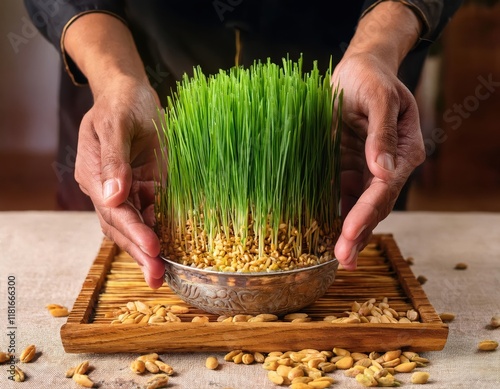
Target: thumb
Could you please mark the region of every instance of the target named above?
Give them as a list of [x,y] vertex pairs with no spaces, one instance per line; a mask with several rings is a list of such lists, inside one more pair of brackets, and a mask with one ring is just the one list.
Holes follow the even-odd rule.
[[115,207],[123,203],[127,200],[131,188],[132,176],[130,161],[130,142],[124,140],[119,138],[114,138],[105,141],[101,141],[101,172],[102,194],[104,205],[110,207]]
[[398,140],[398,126],[397,122],[399,113],[399,105],[393,101],[384,102],[379,100],[372,105],[368,117],[368,128],[365,149],[366,159],[370,172],[376,177],[385,181],[390,179],[393,175],[396,169],[396,163]]

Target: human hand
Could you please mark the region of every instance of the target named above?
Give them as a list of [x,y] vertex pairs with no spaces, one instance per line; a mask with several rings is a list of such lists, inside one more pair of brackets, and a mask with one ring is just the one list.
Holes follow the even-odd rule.
[[146,281],[153,288],[158,288],[163,284],[164,264],[158,256],[160,251],[159,239],[151,228],[154,222],[154,191],[153,182],[156,163],[154,151],[158,146],[158,137],[152,120],[158,117],[159,98],[150,85],[131,33],[121,20],[109,14],[96,12],[80,15],[66,30],[62,40],[65,51],[87,78],[93,94],[94,103],[81,122],[75,168],[75,177],[81,188],[93,201],[103,232],[136,260],[141,267]]
[[[355,270],[359,251],[367,244],[373,230],[391,211],[400,191],[410,174],[425,158],[424,146],[420,129],[418,111],[415,99],[410,92],[397,77],[397,69],[405,52],[399,48],[388,47],[385,40],[378,41],[375,33],[376,44],[371,46],[364,41],[360,42],[355,38],[341,61],[336,68],[332,77],[332,85],[340,85],[344,92],[343,109],[342,160],[341,189],[343,224],[342,231],[335,248],[335,255],[343,267],[349,270]],[[378,24],[373,25],[374,18],[370,19],[372,34],[379,26],[382,34],[385,22],[392,23],[391,20],[375,20]],[[358,28],[357,36],[366,34],[364,22]],[[404,42],[408,51],[413,44],[411,40]],[[397,7],[396,3],[386,2],[385,7]]]
[[154,222],[154,190],[153,183],[156,166],[154,151],[158,146],[158,138],[152,119],[158,116],[158,97],[149,84],[130,77],[115,77],[103,88],[94,93],[94,105],[84,117],[81,123],[75,169],[75,177],[81,188],[92,199],[104,234],[129,253],[139,264],[150,287],[157,288],[163,284],[164,265],[158,257],[160,249],[159,240],[151,228]]
[[343,267],[349,270],[355,270],[358,254],[368,242],[374,227],[390,213],[403,186],[412,171],[423,162],[425,155],[416,101],[408,89],[396,76],[402,61],[418,40],[423,27],[421,21],[409,7],[399,2],[385,1],[376,4],[360,21],[344,56],[334,70],[331,81],[333,85],[339,85],[344,91],[343,115],[341,193],[343,224],[341,234],[335,247],[335,256]]

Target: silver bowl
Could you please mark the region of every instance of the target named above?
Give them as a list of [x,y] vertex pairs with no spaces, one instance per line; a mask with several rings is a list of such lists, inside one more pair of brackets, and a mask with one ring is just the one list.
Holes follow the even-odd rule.
[[285,271],[244,273],[222,272],[200,269],[180,264],[163,257],[165,264],[165,280],[172,290],[185,302],[206,312],[221,315],[250,314],[270,313],[280,315],[299,310],[312,303],[323,295],[334,281],[338,265],[337,259],[329,260],[321,264],[295,270]]

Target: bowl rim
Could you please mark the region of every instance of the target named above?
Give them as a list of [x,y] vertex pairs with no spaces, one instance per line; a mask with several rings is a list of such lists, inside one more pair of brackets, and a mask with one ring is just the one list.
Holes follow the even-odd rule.
[[274,277],[288,275],[310,271],[329,265],[336,263],[338,268],[339,262],[335,257],[326,261],[322,263],[297,269],[281,271],[251,272],[226,272],[200,268],[190,266],[182,264],[160,255],[160,258],[169,264],[184,270],[187,271],[192,271],[203,274],[208,274],[212,275],[238,277],[264,277],[262,276],[270,277]]

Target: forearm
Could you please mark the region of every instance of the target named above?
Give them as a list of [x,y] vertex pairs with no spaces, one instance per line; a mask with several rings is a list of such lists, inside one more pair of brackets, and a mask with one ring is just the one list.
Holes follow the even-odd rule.
[[378,4],[360,20],[354,36],[344,56],[349,56],[364,53],[369,53],[383,59],[393,72],[396,73],[402,61],[408,53],[418,41],[422,28],[422,23],[412,10],[403,4],[398,2],[391,2],[387,1]]
[[141,81],[147,81],[147,76],[141,59],[139,55],[132,36],[127,26],[117,18],[105,13],[90,13],[81,16],[72,23],[67,29],[62,42],[66,52],[86,77],[94,94],[99,92],[106,84],[110,80],[117,76],[131,77]]
[[125,10],[125,5],[123,0],[67,0],[63,1],[57,0],[24,0],[26,9],[33,22],[38,29],[45,37],[60,53],[67,70],[74,82],[78,84],[85,84],[87,81],[75,66],[64,51],[61,43],[63,34],[74,19],[80,17],[82,14],[98,12],[113,15],[124,20],[126,19]]

